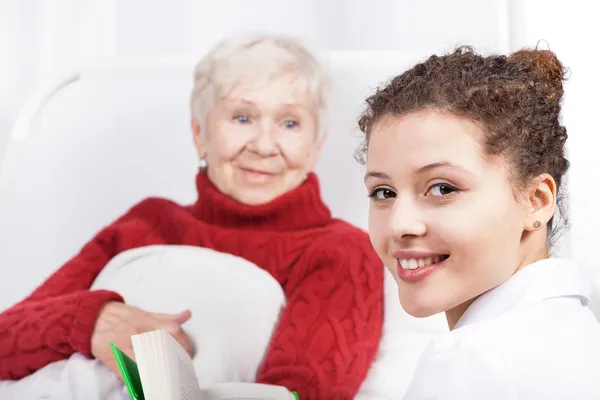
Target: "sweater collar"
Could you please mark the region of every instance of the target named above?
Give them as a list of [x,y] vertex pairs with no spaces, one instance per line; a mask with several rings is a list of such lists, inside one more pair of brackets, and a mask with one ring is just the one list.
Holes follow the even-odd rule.
[[262,205],[252,206],[241,203],[221,193],[204,172],[200,171],[195,179],[199,198],[192,208],[195,216],[204,222],[225,228],[229,228],[284,231],[308,229],[322,226],[331,220],[331,214],[329,209],[323,202],[321,198],[319,180],[312,172],[300,186],[268,203]]

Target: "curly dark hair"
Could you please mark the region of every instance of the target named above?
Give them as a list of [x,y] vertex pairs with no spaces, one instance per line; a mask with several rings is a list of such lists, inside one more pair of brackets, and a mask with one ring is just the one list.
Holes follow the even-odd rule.
[[[517,188],[523,188],[531,179],[543,173],[549,173],[557,184],[559,213],[566,227],[565,197],[560,187],[570,164],[565,157],[566,128],[560,123],[560,115],[565,69],[554,53],[548,50],[520,50],[509,56],[500,55],[482,56],[470,47],[459,47],[452,53],[442,56],[434,55],[393,79],[388,84],[366,99],[366,108],[359,120],[359,126],[365,137],[355,156],[360,163],[365,163],[371,130],[374,124],[386,115],[400,116],[415,111],[430,109],[445,111],[471,120],[480,125],[485,133],[484,148],[489,154],[506,156],[511,166],[511,179]],[[554,217],[548,224],[550,245],[556,239],[557,227],[553,225]]]

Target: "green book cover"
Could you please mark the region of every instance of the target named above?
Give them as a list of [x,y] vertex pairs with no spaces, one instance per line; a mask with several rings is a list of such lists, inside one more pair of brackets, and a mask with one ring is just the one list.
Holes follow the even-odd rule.
[[[117,364],[131,400],[145,400],[138,369],[136,362],[129,357],[111,342],[110,345],[114,358],[115,357]],[[296,392],[291,392],[295,399],[299,399],[299,398]]]
[[125,385],[132,400],[145,400],[144,395],[137,365],[135,362],[111,342],[110,345]]

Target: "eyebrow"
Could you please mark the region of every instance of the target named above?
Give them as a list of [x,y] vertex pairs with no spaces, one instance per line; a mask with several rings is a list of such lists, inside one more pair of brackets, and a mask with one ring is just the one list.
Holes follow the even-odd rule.
[[465,169],[457,165],[451,163],[447,161],[442,161],[440,162],[432,163],[419,168],[414,171],[418,174],[422,174],[435,169],[442,168],[449,168],[467,172]]
[[[235,106],[239,106],[240,105],[245,106],[256,107],[257,105],[253,101],[243,98],[231,98],[227,99]],[[303,110],[307,110],[302,104],[298,103],[282,103],[277,107],[282,109],[292,111]]]
[[364,179],[366,181],[370,178],[386,179],[390,179],[389,175],[385,174],[385,173],[373,171],[370,171],[366,173]]
[[[416,169],[415,173],[420,175],[435,169],[442,168],[448,168],[457,170],[472,175],[471,173],[462,167],[451,163],[447,161],[442,161],[425,165]],[[385,173],[376,171],[370,171],[365,174],[364,180],[366,181],[370,178],[386,179],[390,180],[390,176]]]
[[241,105],[239,104],[253,106],[255,105],[255,103],[249,100],[242,98],[230,98],[232,97],[224,99],[236,105]]

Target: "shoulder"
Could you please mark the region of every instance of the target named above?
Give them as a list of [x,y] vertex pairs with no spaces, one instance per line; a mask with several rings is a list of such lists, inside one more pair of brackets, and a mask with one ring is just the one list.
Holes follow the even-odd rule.
[[186,208],[168,199],[152,197],[153,198],[147,198],[137,203],[128,209],[109,225],[105,226],[99,234],[102,235],[109,234],[117,237],[122,240],[128,241],[132,240],[137,243],[138,239],[143,244],[151,235],[165,236],[161,233],[172,231],[174,226],[183,225],[182,222],[189,213]]
[[[583,331],[581,326],[571,327],[557,323],[546,323],[544,319],[557,320],[556,315],[539,315],[534,307],[525,307],[519,313],[508,313],[496,318],[467,325],[433,340],[422,356],[417,369],[414,387],[426,391],[427,379],[440,381],[440,390],[446,393],[454,393],[461,398],[470,399],[475,397],[462,397],[461,384],[472,388],[472,394],[480,394],[479,398],[490,398],[487,393],[501,393],[500,398],[512,399],[516,392],[523,396],[544,393],[559,398],[586,398],[577,396],[569,397],[569,393],[573,393],[588,389],[598,393],[600,389],[597,377],[589,371],[597,371],[600,366],[600,330],[594,328],[593,339]],[[564,323],[566,319],[557,318]]]
[[355,268],[359,269],[372,270],[378,273],[384,269],[383,263],[373,248],[369,236],[365,231],[354,226],[344,221],[338,220],[334,220],[320,235],[316,237],[308,247],[306,253],[322,264],[326,264],[333,268]]
[[483,399],[500,399],[504,400],[516,398],[516,389],[503,363],[491,356],[489,352],[461,335],[455,335],[453,331],[433,340],[423,353],[419,361],[412,381],[407,393],[407,398],[462,399],[466,400]]
[[137,203],[128,209],[116,222],[125,222],[134,220],[152,222],[164,221],[166,219],[175,218],[178,216],[188,215],[189,213],[188,208],[168,199],[156,197],[149,197]]
[[189,224],[189,218],[190,214],[188,209],[168,199],[152,197],[141,201],[131,207],[115,220],[103,228],[92,241],[112,241],[119,252],[129,249],[154,244],[161,244],[168,240],[179,240],[180,234]]
[[126,215],[130,215],[145,216],[155,214],[174,212],[186,212],[187,208],[169,199],[157,197],[148,197],[137,203],[127,211]]
[[370,258],[379,259],[372,246],[368,233],[363,230],[344,221],[340,220],[333,220],[331,224],[313,241],[310,247],[312,251],[316,251],[320,253],[336,253],[338,256],[340,252],[353,256],[361,254]]
[[[590,342],[597,342],[600,337],[600,325],[592,313],[582,304],[577,297],[563,297],[551,298],[520,305],[496,317],[474,323],[460,328],[456,332],[463,330],[462,341],[489,353],[496,357],[519,360],[526,354],[530,354],[532,361],[557,357],[572,358],[587,352],[584,347]],[[540,359],[541,354],[547,355]],[[596,352],[598,356],[600,361],[600,353]],[[600,348],[600,344],[595,348]]]
[[323,239],[339,241],[355,241],[356,243],[370,247],[370,241],[368,233],[364,230],[343,220],[333,218],[323,230],[321,235]]

